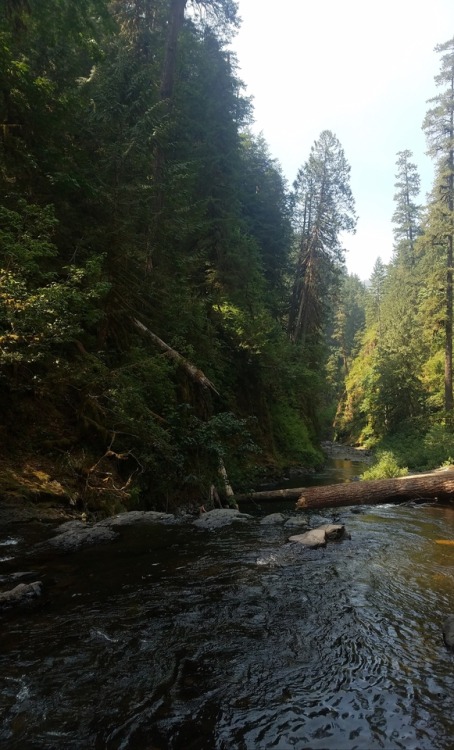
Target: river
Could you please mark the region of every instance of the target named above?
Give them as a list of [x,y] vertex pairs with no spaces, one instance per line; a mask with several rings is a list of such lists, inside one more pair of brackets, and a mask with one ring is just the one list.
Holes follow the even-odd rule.
[[[0,537],[0,569],[3,585],[12,571],[33,571],[32,580],[43,579],[46,594],[26,607],[7,610],[1,616],[1,747],[15,749],[114,750],[317,750],[451,750],[454,745],[454,655],[446,649],[440,632],[445,615],[454,611],[454,509],[420,505],[364,507],[309,516],[314,526],[321,520],[342,520],[352,538],[315,551],[287,543],[288,528],[260,523],[261,518],[276,509],[295,517],[294,502],[248,507],[254,519],[212,532],[201,531],[190,525],[122,528],[120,541],[66,555],[30,548],[48,530],[14,526]],[[336,468],[335,477],[342,478],[342,465]]]

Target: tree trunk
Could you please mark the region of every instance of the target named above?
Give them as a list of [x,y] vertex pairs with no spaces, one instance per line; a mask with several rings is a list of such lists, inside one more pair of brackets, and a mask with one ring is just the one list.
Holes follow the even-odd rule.
[[262,501],[287,500],[298,500],[305,488],[294,488],[290,489],[283,489],[246,493],[235,495],[235,498],[238,502],[251,500],[258,503]]
[[453,238],[451,234],[448,238],[447,264],[446,279],[446,311],[445,334],[445,375],[444,379],[445,385],[445,411],[450,415],[453,410],[453,375],[452,371],[453,351],[452,334],[453,336],[453,272],[452,268],[453,260]]
[[258,503],[262,501],[297,500],[296,509],[317,509],[355,505],[371,505],[389,502],[402,502],[410,500],[433,500],[440,499],[454,501],[454,470],[450,470],[393,479],[363,481],[323,486],[273,490],[247,493],[234,496],[238,502],[250,500]]
[[164,63],[161,80],[160,93],[161,100],[171,99],[173,94],[178,46],[178,38],[184,23],[184,15],[187,0],[172,0],[170,11]]
[[342,484],[308,488],[302,488],[301,493],[296,505],[296,509],[317,509],[366,504],[373,505],[388,502],[402,502],[410,500],[433,500],[442,499],[454,501],[454,470],[390,479],[362,481]]
[[[449,175],[448,179],[449,185],[448,198],[449,218],[450,224],[448,240],[447,257],[446,286],[446,308],[445,351],[445,410],[447,414],[452,415],[453,409],[453,343],[452,339],[453,335],[453,236],[454,232],[453,221],[454,197],[454,149],[450,147],[449,154]],[[451,144],[454,136],[454,112],[451,107],[450,116],[450,130],[449,135]],[[454,78],[451,76],[451,102],[454,97]]]

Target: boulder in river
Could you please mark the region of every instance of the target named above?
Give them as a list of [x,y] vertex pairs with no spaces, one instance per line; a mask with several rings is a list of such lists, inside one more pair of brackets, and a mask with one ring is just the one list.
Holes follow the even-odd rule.
[[172,523],[177,520],[173,514],[155,511],[139,511],[133,511],[125,512],[99,522],[98,522],[97,526],[110,528],[119,526],[143,524],[162,523]]
[[57,530],[57,536],[50,540],[51,544],[65,551],[74,550],[86,545],[107,542],[116,539],[118,535],[115,529],[120,526],[157,523],[170,523],[176,520],[174,515],[170,514],[152,511],[129,511],[98,522],[92,525],[79,521],[71,521],[61,524]]
[[203,514],[200,518],[193,522],[196,527],[209,530],[220,528],[235,522],[245,522],[253,517],[248,514],[242,513],[235,509],[215,509]]
[[48,541],[51,545],[65,551],[72,551],[86,545],[100,543],[115,540],[118,535],[113,529],[97,524],[90,526],[79,521],[63,523],[57,530],[57,535]]
[[8,606],[12,606],[23,603],[23,602],[41,595],[42,591],[42,581],[36,581],[28,584],[23,583],[19,584],[11,590],[0,593],[0,609]]
[[341,524],[327,524],[308,531],[302,534],[294,535],[289,538],[290,542],[298,543],[310,548],[326,547],[327,541],[337,540],[343,538],[345,535],[345,526]]
[[454,649],[454,614],[449,614],[445,620],[443,627],[443,636],[445,643],[450,649]]
[[300,529],[304,527],[305,529],[309,530],[309,525],[306,518],[300,514],[300,515],[291,517],[286,521],[284,525],[286,529],[296,528]]

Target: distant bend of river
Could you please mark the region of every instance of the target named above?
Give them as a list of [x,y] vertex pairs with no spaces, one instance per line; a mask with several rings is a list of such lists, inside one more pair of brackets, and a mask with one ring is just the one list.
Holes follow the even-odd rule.
[[12,571],[30,571],[45,584],[46,594],[30,607],[6,611],[2,615],[0,680],[0,746],[13,749],[78,750],[257,750],[452,750],[454,743],[454,654],[447,650],[440,635],[444,616],[454,610],[454,509],[431,506],[378,506],[309,515],[312,525],[332,519],[344,522],[352,538],[312,552],[287,542],[290,532],[281,525],[261,525],[260,518],[277,509],[295,517],[294,502],[251,507],[252,520],[212,532],[200,531],[191,525],[124,528],[119,541],[65,555],[41,551],[27,556],[25,546],[31,530],[12,527],[0,537],[0,574],[7,577]]

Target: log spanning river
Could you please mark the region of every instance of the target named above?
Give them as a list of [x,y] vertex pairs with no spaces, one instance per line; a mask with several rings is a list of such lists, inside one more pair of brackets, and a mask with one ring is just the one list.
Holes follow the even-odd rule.
[[454,654],[446,649],[441,634],[444,615],[454,611],[454,510],[432,506],[379,506],[308,516],[312,525],[332,520],[344,522],[351,538],[313,551],[286,541],[294,531],[280,523],[260,524],[262,517],[277,510],[294,519],[294,503],[241,509],[254,515],[250,520],[213,531],[203,531],[190,524],[122,528],[118,541],[65,554],[33,547],[44,532],[32,526],[12,527],[0,536],[0,572],[4,589],[13,572],[27,572],[44,583],[44,595],[27,605],[2,612],[0,682],[0,747],[18,749],[111,750],[304,750],[451,750],[454,744]]

